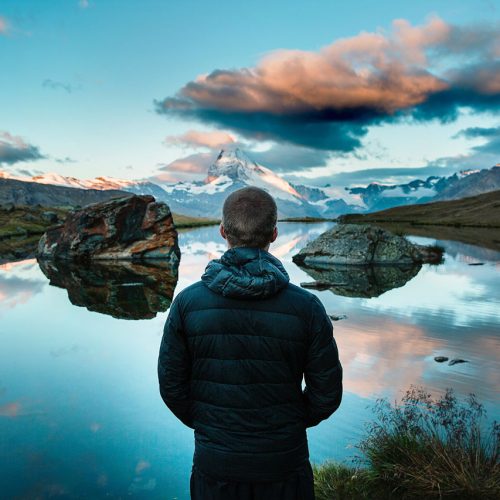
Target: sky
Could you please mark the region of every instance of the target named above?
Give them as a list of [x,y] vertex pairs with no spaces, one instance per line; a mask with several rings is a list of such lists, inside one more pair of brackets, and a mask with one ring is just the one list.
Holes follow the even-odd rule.
[[294,183],[360,185],[373,181],[400,182],[433,174],[447,175],[464,168],[488,168],[500,161],[500,0],[370,1],[234,1],[73,0],[0,0],[0,170],[24,176],[52,172],[86,179],[103,175],[127,179],[147,179],[160,183],[202,179],[221,148],[240,147],[251,157]]

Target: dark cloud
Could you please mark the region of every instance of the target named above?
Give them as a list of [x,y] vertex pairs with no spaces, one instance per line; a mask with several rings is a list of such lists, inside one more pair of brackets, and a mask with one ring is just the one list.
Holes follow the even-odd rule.
[[77,90],[81,87],[68,84],[70,83],[61,82],[49,79],[45,79],[42,83],[42,87],[47,88],[53,90],[63,90],[67,92],[67,93],[71,93],[75,90]]
[[7,132],[0,132],[0,164],[4,164],[11,165],[18,162],[25,161],[32,161],[45,158],[36,146],[27,143],[20,137],[11,135]]
[[276,144],[266,151],[249,151],[248,155],[257,162],[279,173],[287,173],[317,167],[325,166],[331,156],[329,152],[322,150],[318,150],[307,148],[303,148],[291,145]]
[[444,122],[456,119],[462,108],[491,111],[498,110],[500,98],[499,28],[493,25],[453,26],[435,17],[422,26],[412,26],[405,20],[394,20],[392,33],[363,33],[351,38],[339,39],[317,52],[293,50],[279,50],[268,55],[255,67],[236,70],[216,70],[186,84],[176,95],[156,102],[157,113],[196,120],[232,130],[251,140],[268,140],[328,151],[349,152],[359,147],[370,126],[407,118],[425,121],[438,119]]
[[76,160],[70,157],[65,157],[63,158],[59,158],[55,159],[56,162],[61,164],[72,163],[76,163]]

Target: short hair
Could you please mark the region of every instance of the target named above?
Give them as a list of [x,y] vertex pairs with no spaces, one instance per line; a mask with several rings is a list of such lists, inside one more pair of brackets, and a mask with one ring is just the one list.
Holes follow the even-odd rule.
[[245,187],[230,194],[226,199],[223,206],[222,222],[228,242],[233,247],[250,247],[265,248],[271,241],[273,232],[277,222],[277,206],[272,196],[264,190],[256,187]]

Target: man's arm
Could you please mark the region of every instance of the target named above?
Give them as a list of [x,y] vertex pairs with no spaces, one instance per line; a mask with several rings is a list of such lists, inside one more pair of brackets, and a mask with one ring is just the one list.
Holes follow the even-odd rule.
[[182,320],[179,308],[179,302],[176,298],[172,304],[164,327],[164,331],[159,353],[158,364],[158,373],[160,393],[163,400],[176,417],[189,427],[193,427],[190,411],[191,406],[190,391],[191,362],[182,325]]
[[333,335],[333,327],[324,307],[318,298],[314,295],[311,326],[310,331],[310,341],[304,375],[306,386],[304,392],[306,407],[306,427],[314,426],[334,413],[339,406],[342,398],[342,367],[339,360],[338,351]]

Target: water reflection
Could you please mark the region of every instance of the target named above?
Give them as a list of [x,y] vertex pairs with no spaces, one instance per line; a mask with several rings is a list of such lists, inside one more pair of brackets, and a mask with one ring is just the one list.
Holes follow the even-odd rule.
[[[0,265],[0,490],[4,498],[44,498],[57,495],[90,498],[189,498],[189,478],[193,448],[192,432],[181,425],[165,407],[158,394],[156,363],[166,312],[144,321],[119,321],[110,315],[117,316],[116,308],[99,315],[91,311],[119,302],[118,311],[131,315],[136,297],[122,298],[131,288],[118,283],[140,283],[148,315],[167,308],[176,282],[169,270],[137,269],[130,275],[116,267],[99,273],[99,264],[91,269],[44,269],[54,287],[50,285],[34,259],[21,263]],[[338,279],[349,283],[350,290],[311,291],[320,298],[328,313],[348,317],[334,323],[334,332],[344,369],[345,393],[341,407],[334,416],[308,432],[312,461],[349,459],[363,433],[363,425],[373,419],[369,406],[378,397],[399,398],[410,384],[424,385],[431,393],[439,393],[451,386],[460,396],[474,392],[485,405],[490,419],[499,418],[500,285],[500,253],[446,240],[437,240],[446,250],[445,263],[439,266],[424,265],[414,276],[403,274],[400,287],[384,291],[387,281],[398,284],[399,277],[343,275]],[[209,260],[220,256],[227,249],[215,226],[181,232],[179,239],[182,255],[175,294],[199,279]],[[269,250],[282,260],[293,284],[320,279],[292,263],[292,257],[310,240],[329,228],[332,224],[281,223],[278,239]],[[435,355],[466,359],[468,363],[451,366],[434,362]],[[420,237],[413,240],[424,245],[436,240]],[[482,266],[468,265],[481,260]]]
[[50,281],[50,285],[66,289],[68,293],[68,298],[73,305],[85,307],[89,310],[112,316],[121,319],[147,319],[154,318],[158,312],[163,312],[167,310],[171,303],[178,276],[178,266],[165,262],[147,262],[138,263],[126,261],[103,263],[99,262],[85,263],[77,263],[61,261],[39,260],[40,269]]
[[323,265],[325,266],[301,266],[304,271],[316,281],[321,289],[328,289],[335,294],[341,296],[366,298],[377,297],[392,289],[402,287],[410,280],[416,276],[421,269],[421,265],[399,266],[391,266],[385,265],[373,266]]

